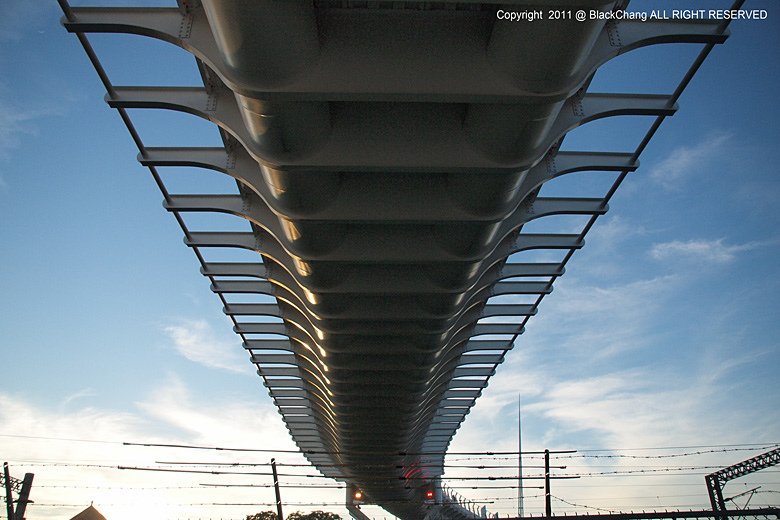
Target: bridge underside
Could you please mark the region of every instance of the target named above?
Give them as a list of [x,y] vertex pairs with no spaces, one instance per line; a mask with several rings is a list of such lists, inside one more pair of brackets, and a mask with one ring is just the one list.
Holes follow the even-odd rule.
[[[504,1],[499,4],[470,1],[182,0],[172,8],[70,8],[64,3],[66,29],[74,33],[123,32],[157,38],[181,47],[196,56],[203,87],[114,87],[105,79],[108,103],[126,116],[128,109],[181,110],[217,124],[225,146],[214,148],[152,148],[139,144],[141,162],[160,180],[157,168],[173,166],[199,167],[235,177],[237,189],[231,194],[169,193],[161,182],[166,207],[182,222],[186,238],[223,303],[298,447],[322,473],[361,489],[367,500],[406,520],[422,518],[430,508],[423,491],[441,476],[446,448],[478,396],[583,239],[596,217],[605,213],[613,188],[596,198],[544,197],[543,183],[560,176],[615,171],[616,185],[637,166],[638,152],[559,152],[565,133],[595,119],[622,115],[671,116],[677,95],[605,94],[587,92],[595,69],[617,55],[645,45],[680,42],[710,45],[724,41],[723,28],[705,21],[606,22],[602,17],[512,22],[501,19],[505,13],[528,13],[556,5],[591,13],[624,9],[627,3],[613,0]],[[180,217],[187,212],[222,212],[246,220],[245,232],[189,230]],[[523,231],[529,221],[554,215],[575,215],[576,230],[542,234]],[[257,252],[254,262],[215,262],[204,260],[211,248],[240,248]]]

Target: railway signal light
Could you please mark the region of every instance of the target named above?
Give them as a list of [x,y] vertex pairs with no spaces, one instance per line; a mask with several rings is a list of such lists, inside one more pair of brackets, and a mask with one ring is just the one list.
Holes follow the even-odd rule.
[[348,504],[353,505],[361,505],[366,503],[366,497],[364,493],[358,488],[354,486],[348,486],[347,491],[347,500]]
[[434,504],[436,496],[433,487],[425,486],[422,490],[422,496],[424,504]]

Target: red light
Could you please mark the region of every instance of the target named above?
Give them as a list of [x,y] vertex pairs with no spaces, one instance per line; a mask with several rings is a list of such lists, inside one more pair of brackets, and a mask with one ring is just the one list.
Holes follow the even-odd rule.
[[434,497],[434,493],[432,490],[428,490],[426,493],[426,498],[429,499],[433,499]]

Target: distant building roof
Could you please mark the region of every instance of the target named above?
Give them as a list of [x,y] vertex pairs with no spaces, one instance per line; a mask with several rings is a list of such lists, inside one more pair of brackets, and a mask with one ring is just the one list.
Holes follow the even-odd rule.
[[100,513],[91,505],[90,506],[69,520],[108,520]]

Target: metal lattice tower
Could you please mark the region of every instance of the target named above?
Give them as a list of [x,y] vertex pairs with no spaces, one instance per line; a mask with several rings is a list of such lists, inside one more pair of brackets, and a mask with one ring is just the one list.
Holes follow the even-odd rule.
[[[472,1],[182,0],[172,8],[72,8],[61,0],[67,30],[77,34],[108,91],[107,102],[119,112],[139,148],[139,161],[149,168],[208,277],[300,450],[323,474],[361,489],[368,500],[407,520],[422,518],[432,509],[421,490],[439,482],[448,445],[477,398],[565,266],[626,175],[637,168],[639,156],[665,117],[674,113],[678,97],[712,47],[726,39],[725,25],[713,21],[568,19],[513,23],[499,19],[501,12],[527,13],[555,5],[604,13],[625,9],[627,2],[611,0],[506,0],[497,4]],[[196,57],[203,87],[112,86],[85,34],[96,32],[138,34],[178,45]],[[614,57],[640,47],[669,43],[699,43],[705,49],[671,95],[595,94],[587,89],[598,67]],[[128,116],[129,109],[162,109],[186,112],[217,124],[224,146],[214,148],[146,148]],[[560,152],[565,133],[596,119],[623,115],[649,116],[655,121],[634,152]],[[237,191],[230,195],[171,194],[157,170],[171,165],[203,168],[234,177]],[[544,183],[562,175],[586,175],[593,171],[615,171],[617,180],[600,198],[544,197]],[[187,212],[221,212],[247,221],[246,232],[191,231],[180,216]],[[577,233],[524,233],[526,223],[552,215],[585,215],[586,223]],[[254,262],[208,262],[201,252],[213,248],[240,248],[257,252]],[[562,261],[524,262],[523,251],[561,251]]]
[[720,518],[727,520],[727,510],[722,491],[723,486],[729,481],[775,465],[780,464],[780,447],[725,468],[705,476],[705,480],[707,487],[713,512],[720,513]]

